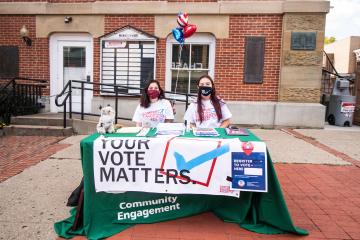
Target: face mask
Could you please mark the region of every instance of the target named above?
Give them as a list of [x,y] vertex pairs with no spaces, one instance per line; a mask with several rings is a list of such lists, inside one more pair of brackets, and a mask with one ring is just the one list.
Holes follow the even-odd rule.
[[160,93],[158,90],[148,90],[147,93],[150,98],[151,99],[155,99],[159,97]]
[[213,91],[212,87],[204,86],[200,86],[199,89],[200,93],[204,96],[209,96],[212,92]]

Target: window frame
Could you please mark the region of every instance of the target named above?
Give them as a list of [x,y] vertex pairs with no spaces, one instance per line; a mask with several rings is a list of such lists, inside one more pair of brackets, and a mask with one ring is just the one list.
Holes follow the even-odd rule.
[[[216,44],[216,40],[215,36],[209,33],[195,33],[194,35],[189,38],[185,39],[185,44],[202,45],[209,45],[209,59],[208,66],[209,76],[213,77],[214,79],[215,71],[215,58]],[[172,63],[173,51],[172,53],[173,45],[176,44],[180,44],[173,38],[172,34],[167,37],[166,42],[166,61],[165,84],[165,90],[167,91],[171,91],[172,83],[171,79]],[[181,99],[185,98],[185,96],[176,96],[176,98]]]

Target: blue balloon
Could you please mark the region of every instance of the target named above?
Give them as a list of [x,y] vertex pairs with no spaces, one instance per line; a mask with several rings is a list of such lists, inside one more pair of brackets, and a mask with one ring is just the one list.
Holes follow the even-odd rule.
[[172,33],[174,37],[174,39],[180,43],[180,44],[184,43],[184,36],[183,32],[181,28],[174,28],[172,31]]

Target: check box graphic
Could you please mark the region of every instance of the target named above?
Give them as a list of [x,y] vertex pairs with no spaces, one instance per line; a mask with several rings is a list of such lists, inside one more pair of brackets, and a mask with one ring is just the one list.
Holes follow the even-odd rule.
[[[186,138],[173,138],[167,141],[166,148],[163,157],[161,167],[164,171],[160,173],[174,177],[174,175],[166,172],[167,169],[187,170],[190,171],[189,177],[190,177],[192,183],[201,185],[207,187],[209,186],[218,156],[219,156],[229,151],[229,145],[221,146],[221,140]],[[176,178],[186,180],[182,177],[178,175]]]

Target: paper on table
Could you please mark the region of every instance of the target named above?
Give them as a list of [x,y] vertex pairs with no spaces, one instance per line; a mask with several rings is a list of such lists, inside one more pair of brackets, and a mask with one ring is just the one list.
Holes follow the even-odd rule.
[[118,133],[137,133],[143,128],[141,127],[124,127],[119,129],[115,132]]
[[146,127],[142,128],[142,130],[135,136],[147,136],[148,132],[149,134],[150,128],[144,128]]
[[157,127],[157,135],[183,135],[185,130],[185,125],[182,123],[159,123]]
[[193,128],[193,132],[194,136],[219,136],[219,133],[213,128]]

